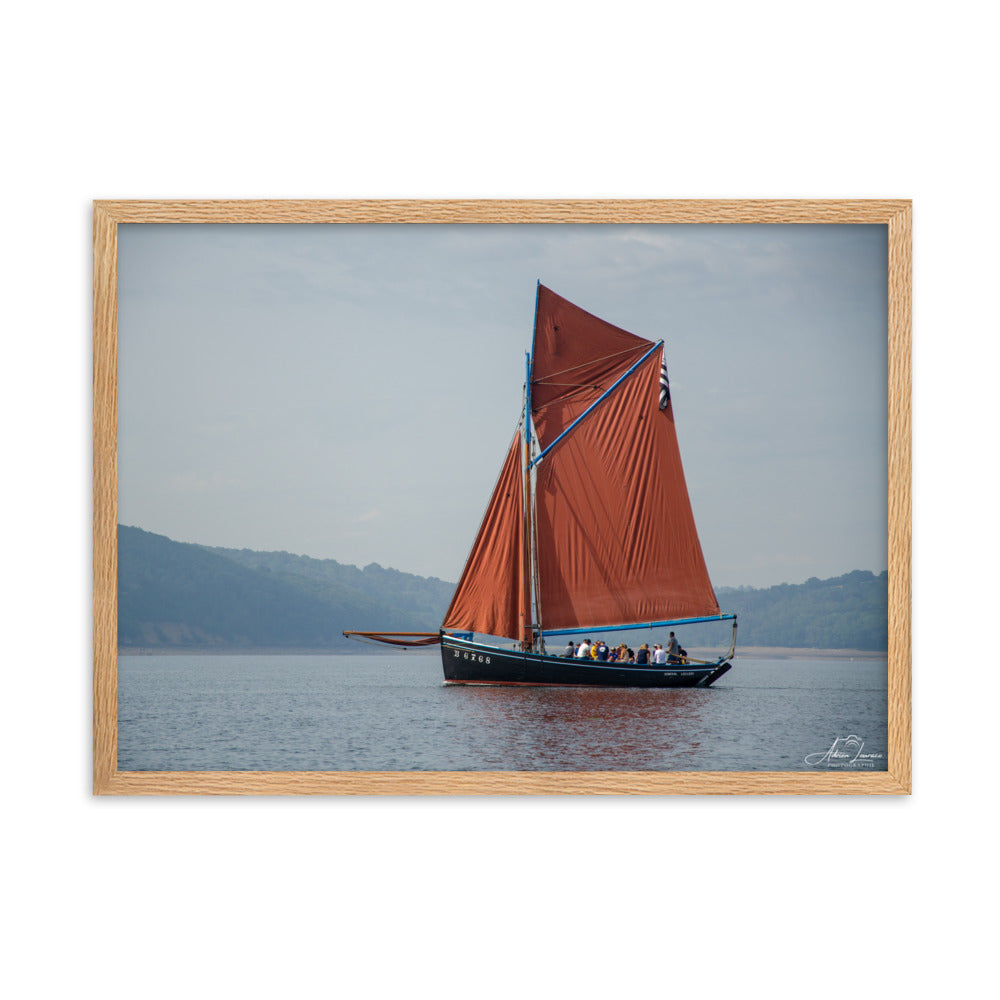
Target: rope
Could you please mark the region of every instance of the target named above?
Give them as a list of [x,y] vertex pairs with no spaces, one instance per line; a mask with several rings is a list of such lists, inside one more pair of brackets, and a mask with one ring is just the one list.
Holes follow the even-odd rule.
[[[601,362],[606,361],[629,354],[637,354],[647,349],[647,346],[630,348],[596,359],[589,360],[578,365],[555,372],[544,378],[534,380],[534,384],[539,385],[557,385],[560,383],[551,383],[549,380],[558,376],[562,376],[582,368],[592,366]],[[653,346],[652,342],[648,342],[649,347]]]
[[[543,405],[533,405],[533,412],[540,412],[550,406],[571,401],[582,391],[591,390],[601,393],[606,391],[606,386],[589,383],[566,383],[550,381],[555,377],[565,375],[578,369],[626,355],[636,355],[644,348],[632,348],[591,361],[586,362],[559,372],[555,372],[542,379],[535,380],[535,385],[576,390],[564,394]],[[650,350],[656,346],[650,342]],[[613,372],[610,378],[615,377]]]

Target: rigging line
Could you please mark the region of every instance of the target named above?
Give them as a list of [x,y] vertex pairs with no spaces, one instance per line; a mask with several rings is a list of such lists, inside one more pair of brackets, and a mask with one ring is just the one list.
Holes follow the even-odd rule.
[[650,347],[648,351],[625,372],[618,379],[615,383],[596,400],[552,441],[530,464],[529,468],[538,464],[546,455],[602,402],[606,399],[658,349],[662,347],[663,341],[658,341]]
[[562,376],[582,368],[595,365],[624,355],[636,353],[644,349],[642,346],[631,348],[605,356],[598,358],[589,360],[578,365],[554,372],[542,379],[536,380],[535,385],[553,385],[549,380],[558,376]]
[[541,406],[536,406],[534,410],[540,410],[555,403],[564,401],[571,398],[577,393],[582,391],[593,390],[600,392],[605,391],[607,385],[591,382],[589,383],[555,383],[550,387],[563,388],[569,389],[570,391],[560,396]]
[[581,392],[585,390],[593,390],[599,392],[604,392],[606,387],[598,385],[579,384],[575,386],[576,392],[568,392],[542,405],[536,405],[533,412],[537,414],[552,406],[576,401]]
[[[544,384],[548,387],[571,388],[590,388],[599,389],[604,387],[590,383],[556,383],[546,381]],[[539,382],[536,382],[536,385],[543,384]]]

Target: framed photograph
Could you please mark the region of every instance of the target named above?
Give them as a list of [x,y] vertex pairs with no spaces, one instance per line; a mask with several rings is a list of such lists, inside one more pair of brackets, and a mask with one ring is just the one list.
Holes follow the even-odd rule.
[[100,201],[94,203],[94,687],[94,794],[908,794],[911,790],[911,205],[909,201],[549,201]]

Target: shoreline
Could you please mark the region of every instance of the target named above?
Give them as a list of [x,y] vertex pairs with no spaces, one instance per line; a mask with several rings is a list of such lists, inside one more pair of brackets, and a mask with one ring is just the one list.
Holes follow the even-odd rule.
[[[210,647],[203,648],[153,647],[118,647],[117,656],[201,656],[208,655],[231,656],[324,656],[335,657],[349,655],[376,656],[384,654],[434,656],[440,651],[436,648],[421,648],[405,649],[388,647],[370,652],[360,652],[341,650],[298,648],[250,648],[242,649]],[[820,649],[804,647],[738,647],[733,659],[805,659],[888,660],[888,651],[878,651],[847,649]],[[690,654],[698,658],[710,659],[720,655],[718,651],[704,648],[690,647]]]
[[738,647],[733,659],[846,659],[855,660],[859,659],[888,660],[888,652],[851,649],[818,649],[803,647]]

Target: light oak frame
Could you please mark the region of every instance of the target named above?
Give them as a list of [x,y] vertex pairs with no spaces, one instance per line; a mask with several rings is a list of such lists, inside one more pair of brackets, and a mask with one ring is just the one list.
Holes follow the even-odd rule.
[[[904,200],[612,200],[584,201],[448,200],[436,201],[380,200],[364,201],[263,200],[259,201],[95,201],[93,208],[93,526],[93,792],[100,795],[317,794],[393,795],[710,794],[909,794],[911,790],[911,400],[912,204]],[[885,224],[888,228],[888,549],[889,593],[888,699],[888,770],[883,772],[263,772],[130,772],[117,769],[117,226],[122,223],[294,223],[313,224],[404,223],[725,223]]]

